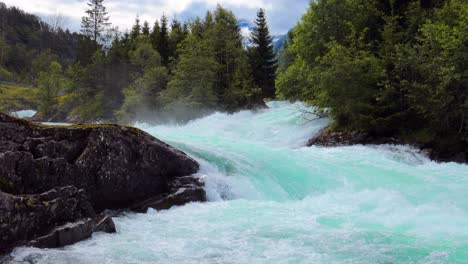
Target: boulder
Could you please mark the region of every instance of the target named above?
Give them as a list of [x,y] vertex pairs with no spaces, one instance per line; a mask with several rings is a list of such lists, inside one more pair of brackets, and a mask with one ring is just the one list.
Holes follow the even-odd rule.
[[152,198],[135,205],[131,209],[136,212],[146,212],[147,208],[152,208],[158,210],[170,209],[173,206],[180,206],[192,202],[202,202],[206,201],[206,193],[203,187],[203,183],[199,179],[191,177],[183,177],[174,182],[172,186],[171,190],[168,195],[163,195]]
[[322,146],[326,147],[345,146],[360,144],[365,145],[380,145],[384,144],[399,145],[407,144],[420,149],[420,153],[428,157],[433,160],[441,162],[449,162],[468,163],[468,143],[464,142],[425,142],[423,143],[413,138],[409,137],[401,138],[403,137],[380,136],[372,133],[352,131],[331,131],[324,129],[307,142],[307,146]]
[[15,246],[24,245],[39,247],[62,247],[89,238],[93,232],[117,232],[111,217],[98,215],[105,210],[127,210],[144,211],[150,207],[157,209],[167,209],[175,205],[182,205],[194,201],[201,202],[206,201],[206,194],[203,188],[203,182],[194,175],[199,169],[198,163],[182,152],[136,128],[114,125],[100,125],[48,126],[36,124],[0,113],[0,216],[0,252],[6,252]]
[[91,237],[93,232],[116,233],[115,225],[111,217],[106,216],[104,217],[100,217],[93,219],[89,218],[70,223],[57,227],[47,234],[31,241],[26,245],[38,248],[58,248],[67,246],[81,241],[87,239]]
[[[57,188],[42,194],[34,195],[12,195],[0,191],[0,233],[0,252],[15,246],[23,244],[27,241],[41,237],[51,232],[54,228],[74,222],[81,219],[93,219],[98,223],[102,221],[102,217],[97,216],[86,194],[85,190],[79,190],[73,186],[67,186],[69,187]],[[78,233],[82,233],[81,238],[85,238],[89,237],[87,232],[80,230],[76,231],[76,228],[68,228],[63,230],[57,229],[55,236],[60,236],[60,239],[57,238],[54,245],[67,245],[66,241],[79,241],[78,237]],[[64,231],[75,229],[74,233],[71,238],[65,236]],[[109,228],[102,228],[95,230],[93,221],[92,231],[116,231]],[[52,242],[43,242],[46,246]],[[47,240],[45,239],[37,239],[41,242]]]
[[98,212],[107,209],[122,209],[144,200],[170,192],[173,182],[178,178],[196,173],[199,168],[198,163],[180,151],[142,131],[135,128],[115,125],[79,125],[67,127],[44,126],[35,124],[0,114],[0,190],[13,194],[33,194],[45,192],[56,187],[71,186],[86,190],[93,206]]
[[383,137],[375,136],[369,133],[364,132],[350,131],[329,131],[325,129],[318,133],[315,137],[309,140],[307,146],[311,146],[313,145],[329,147],[338,146],[345,146],[359,144],[370,144],[374,145],[389,144],[403,144],[403,141],[397,138],[391,137]]

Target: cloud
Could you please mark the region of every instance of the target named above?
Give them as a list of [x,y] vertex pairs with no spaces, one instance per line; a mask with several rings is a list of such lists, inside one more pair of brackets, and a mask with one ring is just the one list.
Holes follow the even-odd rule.
[[[130,29],[137,15],[143,20],[152,23],[164,14],[170,17],[176,16],[180,19],[184,20],[198,16],[204,16],[206,10],[214,8],[219,3],[225,7],[233,10],[237,17],[252,20],[255,18],[256,11],[260,8],[266,8],[271,29],[274,34],[286,33],[297,21],[305,11],[310,0],[297,0],[293,1],[289,0],[106,0],[104,3],[111,17],[111,22],[122,30]],[[66,26],[72,30],[78,30],[80,25],[80,21],[86,9],[86,0],[43,0],[39,1],[35,0],[0,0],[4,2],[9,6],[17,6],[24,10],[38,15],[44,17],[60,14],[70,18]]]

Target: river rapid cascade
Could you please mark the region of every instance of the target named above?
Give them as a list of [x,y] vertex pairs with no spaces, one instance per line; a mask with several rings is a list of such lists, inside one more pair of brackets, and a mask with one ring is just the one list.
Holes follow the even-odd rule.
[[245,111],[230,115],[219,113],[182,125],[151,126],[146,124],[135,124],[141,129],[185,151],[198,160],[202,166],[198,175],[204,179],[210,203],[195,203],[165,211],[151,210],[144,214],[129,213],[115,218],[118,234],[95,234],[92,239],[61,249],[18,248],[12,254],[15,263],[94,263],[98,264],[123,263],[295,263],[468,263],[468,165],[432,162],[409,146],[359,146],[324,148],[320,147],[304,147],[307,140],[327,125],[328,120],[323,119],[308,122],[298,109],[306,106],[282,102],[269,102],[270,109],[255,112]]

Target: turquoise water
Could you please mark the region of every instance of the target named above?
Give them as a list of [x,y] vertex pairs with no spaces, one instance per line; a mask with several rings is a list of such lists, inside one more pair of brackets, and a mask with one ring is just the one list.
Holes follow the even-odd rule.
[[273,102],[270,109],[254,113],[246,111],[232,115],[218,113],[182,126],[152,126],[141,124],[135,125],[187,152],[201,162],[200,177],[204,178],[210,202],[202,204],[196,203],[159,212],[152,210],[145,214],[129,214],[115,219],[118,231],[116,235],[96,234],[91,239],[63,249],[47,250],[21,248],[12,253],[16,261],[35,263],[284,263],[468,263],[468,166],[454,163],[436,163],[419,154],[417,150],[403,146],[360,146],[329,148],[303,147],[306,141],[327,124],[327,120],[307,122],[299,112],[300,104]]
[[22,110],[20,111],[12,112],[11,115],[20,118],[29,118],[34,116],[37,112],[36,110]]

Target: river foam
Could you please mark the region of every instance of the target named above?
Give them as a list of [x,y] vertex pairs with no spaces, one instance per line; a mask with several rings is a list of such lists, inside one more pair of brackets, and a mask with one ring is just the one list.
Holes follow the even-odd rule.
[[256,112],[245,111],[232,115],[217,113],[182,126],[152,126],[140,123],[136,126],[186,151],[201,163],[200,176],[204,178],[210,202],[202,204],[196,203],[159,212],[152,210],[145,214],[130,213],[115,219],[118,231],[115,235],[95,234],[92,239],[62,249],[44,250],[29,248],[18,248],[12,253],[17,263],[253,263],[468,263],[468,201],[465,196],[468,185],[468,166],[454,163],[434,163],[414,149],[406,146],[357,146],[326,148],[303,146],[308,139],[328,124],[327,120],[307,121],[298,110],[304,105],[281,102],[272,102],[269,109]]

